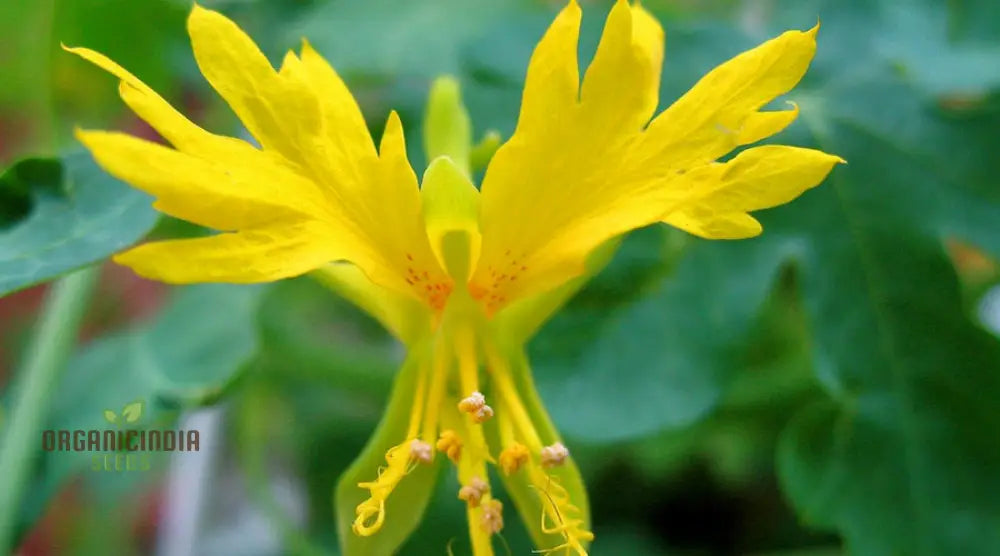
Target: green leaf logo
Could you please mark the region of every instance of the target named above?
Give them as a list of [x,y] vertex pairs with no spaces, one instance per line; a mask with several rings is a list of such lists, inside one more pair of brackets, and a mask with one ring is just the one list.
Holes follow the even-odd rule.
[[118,417],[114,411],[107,409],[105,409],[103,414],[105,419],[112,424],[118,424]]
[[124,406],[122,410],[122,415],[127,423],[134,423],[140,419],[144,408],[144,401],[138,400]]

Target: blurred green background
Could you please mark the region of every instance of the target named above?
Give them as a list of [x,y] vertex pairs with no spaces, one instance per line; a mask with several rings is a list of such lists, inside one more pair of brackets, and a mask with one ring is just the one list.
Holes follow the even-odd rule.
[[[817,57],[804,81],[787,97],[801,106],[801,118],[773,141],[818,147],[849,160],[822,185],[788,206],[762,213],[763,237],[736,243],[703,241],[661,226],[631,233],[612,263],[529,344],[539,390],[585,475],[592,501],[596,555],[655,554],[892,555],[1000,554],[1000,292],[1000,96],[1000,5],[992,0],[676,0],[646,0],[668,31],[661,109],[717,64],[787,28],[806,29],[822,21]],[[170,290],[107,263],[85,317],[80,345],[46,401],[44,428],[104,428],[103,410],[144,399],[144,423],[202,430],[202,452],[153,461],[150,472],[93,472],[80,454],[38,453],[31,465],[26,499],[12,512],[19,554],[335,554],[332,488],[379,419],[402,349],[365,316],[306,278],[257,287],[197,286]],[[198,233],[179,222],[157,219],[145,196],[102,174],[72,141],[73,126],[153,133],[122,107],[112,77],[58,48],[60,43],[91,47],[118,61],[211,131],[246,136],[236,120],[197,72],[183,27],[189,0],[3,0],[0,5],[0,341],[0,428],[4,425],[47,281],[141,239]],[[203,0],[238,21],[274,61],[305,37],[345,76],[377,138],[390,107],[400,111],[418,175],[426,164],[420,148],[420,122],[430,80],[443,72],[459,76],[478,136],[490,129],[512,133],[529,53],[562,2],[461,0]],[[463,513],[450,472],[405,554],[468,554]],[[610,2],[584,2],[581,60],[590,60]],[[532,549],[512,510],[503,535],[515,555]]]

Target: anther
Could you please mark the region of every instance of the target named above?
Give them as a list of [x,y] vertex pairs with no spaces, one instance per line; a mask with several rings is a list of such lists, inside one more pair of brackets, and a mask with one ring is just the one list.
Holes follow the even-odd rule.
[[448,429],[441,432],[440,438],[437,440],[436,445],[437,450],[446,454],[449,459],[454,463],[458,464],[462,449],[462,442],[458,435],[452,430]]
[[499,456],[499,466],[505,475],[510,475],[517,472],[530,458],[530,454],[526,446],[518,442],[514,442],[503,450]]
[[458,494],[458,498],[468,503],[469,507],[475,507],[479,506],[482,497],[490,491],[489,485],[479,477],[477,476],[472,478],[468,484],[461,487]]
[[569,456],[569,451],[561,442],[557,442],[551,445],[543,447],[540,454],[543,467],[553,467],[563,465]]
[[495,499],[491,499],[483,504],[482,519],[482,525],[485,530],[491,534],[499,533],[503,527],[503,521],[502,512],[503,506],[501,502]]
[[458,404],[458,409],[463,412],[473,414],[485,406],[485,396],[478,391],[475,391],[467,397],[462,399]]
[[412,461],[416,461],[422,463],[431,463],[433,456],[433,451],[431,445],[418,439],[413,439],[409,445],[409,456]]
[[484,405],[476,411],[473,415],[474,421],[481,424],[490,419],[494,416],[494,412],[492,408],[488,405]]

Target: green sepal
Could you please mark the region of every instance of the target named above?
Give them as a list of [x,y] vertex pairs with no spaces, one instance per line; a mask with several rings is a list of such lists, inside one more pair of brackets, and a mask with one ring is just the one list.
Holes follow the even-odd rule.
[[418,465],[398,483],[386,502],[384,524],[379,531],[368,537],[359,536],[352,531],[356,507],[368,498],[369,491],[359,487],[359,483],[371,481],[376,478],[380,467],[386,466],[385,455],[388,450],[406,439],[409,416],[423,359],[427,354],[427,345],[417,345],[410,353],[395,380],[388,405],[381,421],[361,453],[339,479],[335,492],[334,509],[341,552],[346,556],[378,556],[394,554],[418,526],[429,502],[442,462],[445,458],[438,457],[430,464]]
[[[537,549],[543,550],[558,546],[564,542],[561,536],[543,532],[541,526],[544,494],[529,483],[526,469],[522,469],[509,476],[499,472],[505,490],[513,502]],[[514,348],[507,346],[503,355],[510,363],[510,375],[516,389],[543,444],[550,445],[561,440],[555,427],[547,413],[534,385],[527,357],[521,347]],[[548,469],[547,473],[556,479],[566,491],[570,500],[580,509],[579,515],[584,521],[584,528],[591,529],[588,497],[580,471],[571,456],[563,465]],[[490,426],[486,429],[491,445],[499,445],[499,437],[496,426]],[[552,527],[552,521],[547,519],[547,526]]]

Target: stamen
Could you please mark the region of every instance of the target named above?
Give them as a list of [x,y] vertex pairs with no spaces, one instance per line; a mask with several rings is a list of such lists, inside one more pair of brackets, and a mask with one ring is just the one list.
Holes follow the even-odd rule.
[[474,421],[481,424],[490,419],[494,416],[493,408],[485,403],[485,397],[480,391],[475,391],[467,397],[462,399],[458,404],[458,410],[472,415]]
[[463,412],[472,414],[482,408],[485,404],[485,397],[480,391],[475,391],[467,397],[462,399],[458,404],[458,409]]
[[453,463],[457,464],[460,458],[463,444],[457,433],[452,429],[443,430],[436,444],[437,450],[446,454]]
[[510,418],[516,426],[521,437],[530,449],[534,451],[540,451],[543,445],[537,431],[527,410],[521,401],[520,396],[510,377],[510,369],[507,361],[495,353],[495,349],[491,349],[487,346],[486,352],[494,384],[498,389],[504,415]]
[[414,439],[410,442],[409,449],[409,456],[411,461],[427,464],[431,462],[433,458],[433,452],[432,447],[428,443],[418,439]]
[[469,507],[477,507],[484,496],[490,492],[490,487],[484,480],[477,476],[470,480],[469,484],[462,486],[459,491],[458,498],[468,503]]
[[461,328],[455,332],[455,339],[456,351],[459,367],[459,373],[462,390],[466,392],[478,392],[479,388],[478,381],[478,365],[475,338],[473,331],[467,328]]
[[445,387],[450,375],[448,353],[437,344],[433,349],[428,394],[426,400],[426,406],[421,437],[426,442],[433,442],[437,436],[440,412],[445,393]]
[[494,416],[494,412],[492,408],[488,405],[484,405],[472,415],[475,422],[481,424],[489,420]]
[[502,514],[503,504],[498,500],[494,499],[490,499],[483,504],[482,511],[481,523],[483,527],[488,533],[493,534],[499,533],[502,529],[504,524]]
[[549,446],[544,447],[540,452],[542,466],[548,468],[563,465],[569,456],[569,450],[561,442],[557,442]]
[[503,450],[499,456],[499,465],[504,474],[509,476],[517,472],[530,458],[530,453],[526,446],[518,442],[514,442]]

